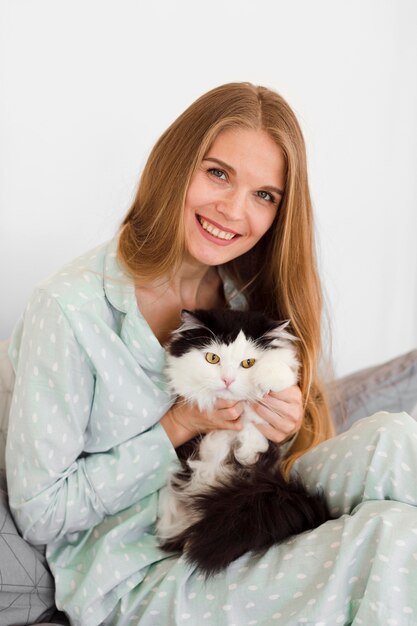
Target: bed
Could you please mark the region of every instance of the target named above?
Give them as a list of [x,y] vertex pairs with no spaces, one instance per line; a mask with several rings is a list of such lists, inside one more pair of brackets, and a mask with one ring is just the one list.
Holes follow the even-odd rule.
[[[4,452],[8,423],[8,416],[14,382],[14,376],[7,354],[8,342],[3,340],[0,344],[0,626],[5,626],[41,623],[68,624],[65,615],[56,610],[54,603],[54,589],[53,580],[44,558],[44,550],[41,545],[34,549],[21,538],[16,528],[7,506],[7,487],[6,482]],[[417,420],[417,349],[382,364],[362,370],[339,379],[328,385],[329,395],[336,429],[338,433],[348,429],[356,420],[381,410],[392,412],[406,411]]]

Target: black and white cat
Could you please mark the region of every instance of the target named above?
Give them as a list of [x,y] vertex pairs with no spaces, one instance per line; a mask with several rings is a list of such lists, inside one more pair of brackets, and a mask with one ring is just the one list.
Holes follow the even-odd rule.
[[182,326],[173,334],[168,347],[166,374],[171,390],[203,410],[211,410],[217,398],[248,401],[241,416],[243,430],[216,430],[197,437],[178,449],[181,466],[161,492],[157,533],[162,549],[169,551],[182,550],[187,561],[197,564],[206,577],[218,572],[247,551],[260,553],[291,535],[313,528],[330,518],[322,494],[309,494],[298,477],[285,481],[280,468],[281,452],[279,444],[270,442],[253,424],[264,422],[249,406],[249,401],[261,401],[264,394],[270,391],[279,391],[297,383],[299,364],[294,346],[296,338],[286,330],[288,322],[278,323],[260,313],[226,310],[182,310]]

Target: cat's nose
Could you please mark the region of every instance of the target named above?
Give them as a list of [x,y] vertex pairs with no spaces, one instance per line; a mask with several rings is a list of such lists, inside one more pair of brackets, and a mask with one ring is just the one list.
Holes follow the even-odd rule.
[[222,378],[222,379],[225,384],[225,385],[227,388],[233,383],[235,379],[233,378]]

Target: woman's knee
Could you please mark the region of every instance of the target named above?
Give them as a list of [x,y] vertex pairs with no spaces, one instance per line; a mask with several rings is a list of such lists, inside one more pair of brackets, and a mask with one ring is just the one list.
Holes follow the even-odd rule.
[[368,432],[370,437],[376,433],[390,436],[394,440],[404,436],[413,436],[417,439],[417,421],[406,412],[393,413],[385,411],[379,411],[358,421],[350,427],[350,432],[358,431],[363,435]]

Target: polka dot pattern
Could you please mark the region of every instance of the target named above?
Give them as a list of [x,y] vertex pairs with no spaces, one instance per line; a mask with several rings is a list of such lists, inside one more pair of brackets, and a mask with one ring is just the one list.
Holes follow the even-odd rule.
[[289,626],[300,624],[320,626],[373,624],[409,626],[416,623],[415,571],[417,558],[417,485],[409,478],[417,475],[417,426],[406,414],[379,413],[356,423],[348,432],[320,445],[299,459],[294,468],[312,491],[320,485],[337,519],[271,548],[262,556],[246,554],[206,582],[200,571],[178,556],[160,552],[154,533],[159,497],[176,454],[158,421],[173,401],[165,389],[163,374],[164,351],[137,308],[133,289],[116,260],[117,239],[72,263],[38,289],[31,298],[23,321],[15,333],[10,353],[17,369],[16,387],[10,419],[8,459],[11,502],[18,523],[30,538],[47,542],[47,557],[56,581],[57,608],[66,610],[75,626],[113,625],[170,626],[186,624],[237,626],[275,624]]

